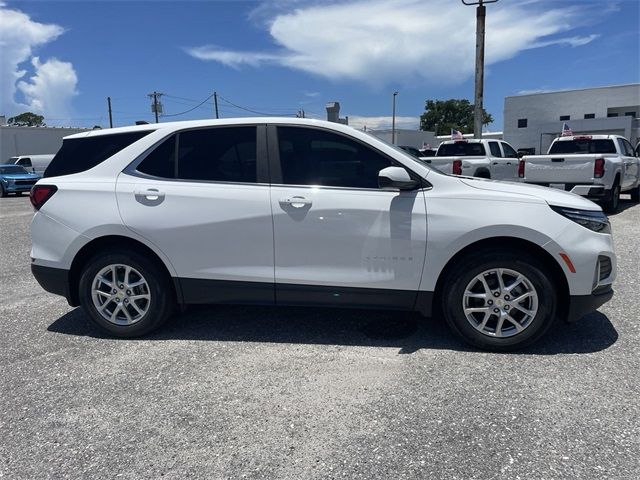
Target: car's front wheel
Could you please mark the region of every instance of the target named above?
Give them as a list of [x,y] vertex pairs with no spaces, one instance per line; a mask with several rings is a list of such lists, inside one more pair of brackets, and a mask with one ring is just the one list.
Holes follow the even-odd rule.
[[86,265],[82,272],[79,284],[79,294],[81,305],[96,325],[109,334],[119,337],[134,337],[143,335],[159,327],[172,314],[174,303],[174,296],[168,275],[152,261],[135,252],[105,252],[94,257]]
[[524,347],[536,341],[549,329],[556,315],[557,295],[553,280],[540,261],[527,254],[496,250],[486,250],[464,258],[449,272],[442,289],[442,308],[447,322],[453,331],[466,342],[480,348],[492,350],[511,350]]

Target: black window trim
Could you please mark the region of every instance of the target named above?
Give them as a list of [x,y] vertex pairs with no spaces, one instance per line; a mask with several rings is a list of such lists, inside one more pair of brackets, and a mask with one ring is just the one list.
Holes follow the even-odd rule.
[[429,190],[433,188],[432,184],[408,167],[374,146],[357,138],[335,130],[313,125],[287,123],[267,124],[267,139],[268,147],[269,167],[272,174],[270,185],[278,187],[315,189],[332,190],[346,190],[376,192],[398,193],[394,191],[376,188],[335,186],[296,184],[283,184],[279,151],[279,143],[277,131],[277,127],[291,127],[318,130],[331,133],[346,138],[374,151],[389,160],[392,166],[397,166],[406,169],[411,177],[419,182],[419,186],[415,189],[411,192]]
[[[169,134],[164,136],[144,151],[122,170],[122,173],[132,176],[151,180],[182,183],[224,184],[262,186],[269,186],[269,168],[267,156],[266,124],[252,123],[245,124],[235,124],[215,125],[185,128],[177,130],[172,130]],[[179,141],[179,134],[184,132],[196,130],[219,128],[230,128],[233,127],[256,127],[256,182],[247,182],[212,180],[184,179],[160,177],[140,172],[137,168],[152,152],[164,142],[168,140],[173,136],[176,136],[175,149],[174,155],[176,159],[178,155]],[[174,175],[177,175],[178,164],[174,161]]]

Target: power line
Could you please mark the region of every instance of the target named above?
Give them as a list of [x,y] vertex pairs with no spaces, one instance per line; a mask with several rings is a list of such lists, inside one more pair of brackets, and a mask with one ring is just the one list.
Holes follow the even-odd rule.
[[295,116],[296,114],[297,113],[277,114],[267,113],[254,110],[244,107],[238,105],[230,101],[218,94],[218,97],[222,100],[231,105],[239,109],[243,110],[260,115],[269,116],[277,116],[281,115],[288,116]]
[[183,112],[178,113],[174,114],[166,114],[162,116],[164,117],[172,117],[182,115],[190,112],[200,107],[206,103],[207,101],[213,97],[213,94],[209,96],[199,104],[190,109]]

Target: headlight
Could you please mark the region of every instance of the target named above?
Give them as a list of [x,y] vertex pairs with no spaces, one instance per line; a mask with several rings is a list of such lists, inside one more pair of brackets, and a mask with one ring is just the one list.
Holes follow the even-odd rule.
[[564,207],[552,206],[551,207],[554,211],[592,231],[600,233],[611,233],[610,223],[607,216],[601,211],[582,210]]

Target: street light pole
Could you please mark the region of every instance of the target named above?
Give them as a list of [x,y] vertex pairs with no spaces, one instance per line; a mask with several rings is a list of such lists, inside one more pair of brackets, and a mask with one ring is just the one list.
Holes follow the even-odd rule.
[[393,99],[392,120],[392,144],[394,144],[395,146],[396,140],[396,130],[395,126],[396,108],[396,96],[397,96],[399,92],[397,91],[393,93]]
[[495,3],[499,0],[478,0],[474,2],[467,0],[461,0],[463,4],[468,6],[477,5],[476,12],[476,48],[475,71],[475,87],[474,110],[474,138],[482,138],[483,116],[483,98],[484,76],[484,52],[485,30],[486,8],[483,4],[491,3]]

